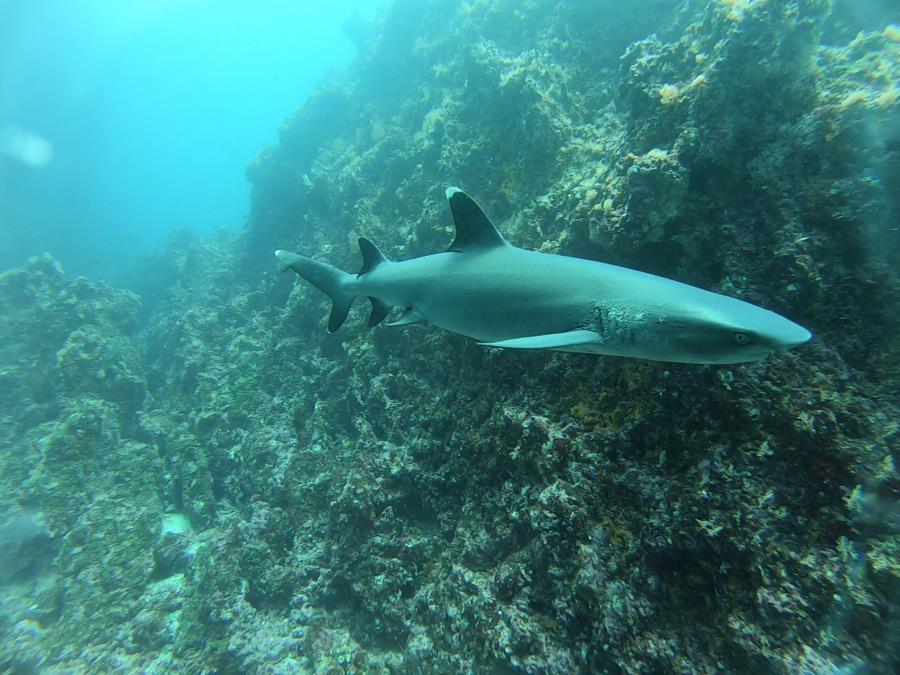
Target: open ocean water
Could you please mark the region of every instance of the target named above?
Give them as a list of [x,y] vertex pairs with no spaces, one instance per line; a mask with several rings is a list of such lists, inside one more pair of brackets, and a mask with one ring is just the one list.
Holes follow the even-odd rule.
[[900,474],[900,8],[886,0],[421,0],[78,2],[0,0],[0,673],[611,673],[881,674],[900,671]]

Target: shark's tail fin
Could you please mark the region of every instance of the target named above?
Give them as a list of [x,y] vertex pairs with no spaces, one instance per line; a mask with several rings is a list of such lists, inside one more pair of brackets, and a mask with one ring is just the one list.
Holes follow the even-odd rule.
[[329,332],[334,332],[343,324],[346,319],[355,296],[350,289],[355,276],[347,273],[335,267],[298,254],[278,249],[275,254],[279,261],[281,270],[285,271],[291,269],[332,298],[333,304],[328,325]]

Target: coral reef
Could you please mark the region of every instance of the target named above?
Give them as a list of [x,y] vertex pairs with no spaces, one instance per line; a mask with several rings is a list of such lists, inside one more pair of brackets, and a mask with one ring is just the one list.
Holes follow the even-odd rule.
[[[247,170],[254,194],[248,225],[238,236],[198,238],[179,233],[134,287],[144,296],[65,276],[51,258],[39,258],[0,276],[0,439],[0,539],[28,551],[30,565],[0,564],[0,669],[30,671],[338,673],[348,672],[895,672],[900,579],[896,460],[900,411],[896,218],[900,212],[896,30],[821,0],[597,2],[395,1],[349,75],[321,87]],[[355,237],[365,234],[395,258],[442,249],[451,237],[442,188],[458,183],[479,199],[515,245],[596,258],[667,275],[764,305],[812,327],[817,338],[805,348],[736,367],[697,367],[571,354],[503,352],[422,327],[366,329],[363,302],[338,334],[325,332],[326,297],[276,272],[271,250],[290,247],[355,270]]]

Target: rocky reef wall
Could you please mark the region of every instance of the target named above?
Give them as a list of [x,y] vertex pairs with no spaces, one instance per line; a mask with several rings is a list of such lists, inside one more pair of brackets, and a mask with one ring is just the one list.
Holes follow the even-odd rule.
[[[0,278],[4,356],[3,483],[8,522],[0,532],[35,561],[24,567],[0,558],[4,590],[0,668],[165,669],[193,672],[828,672],[896,669],[898,438],[897,246],[900,29],[821,0],[622,3],[475,0],[394,3],[350,74],[323,85],[248,169],[254,195],[248,226],[236,239],[175,238],[153,279],[166,279],[140,327],[137,295],[84,280],[67,280],[51,259],[36,259]],[[714,368],[577,355],[486,350],[458,336],[418,327],[366,329],[363,302],[334,336],[324,330],[328,302],[316,289],[274,271],[273,248],[302,250],[349,270],[358,268],[355,238],[366,235],[396,259],[442,250],[452,237],[443,188],[459,184],[480,201],[512,242],[523,247],[595,258],[669,276],[770,307],[808,325],[817,336],[809,346],[753,364]]]

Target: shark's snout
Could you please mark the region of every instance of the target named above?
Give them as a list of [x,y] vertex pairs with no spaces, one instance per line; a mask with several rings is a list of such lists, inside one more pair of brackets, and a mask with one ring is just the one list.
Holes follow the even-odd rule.
[[808,342],[813,336],[808,329],[781,315],[765,309],[754,306],[745,316],[751,320],[746,323],[747,329],[753,330],[763,344],[767,346],[770,351],[784,351]]
[[804,344],[812,338],[812,333],[802,326],[782,317],[783,325],[774,337],[775,341],[781,344],[784,350]]

